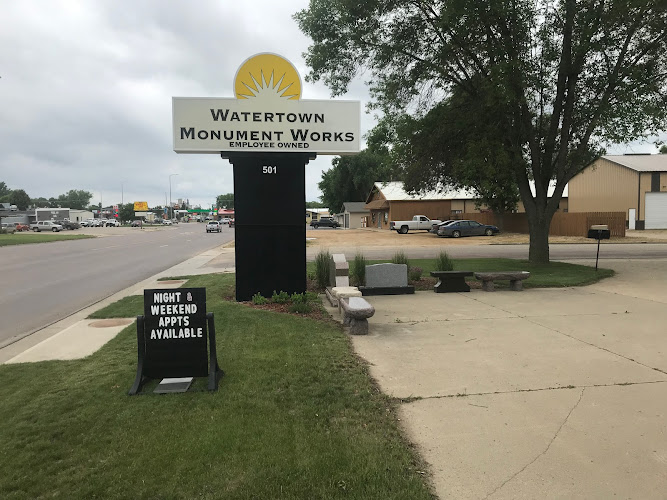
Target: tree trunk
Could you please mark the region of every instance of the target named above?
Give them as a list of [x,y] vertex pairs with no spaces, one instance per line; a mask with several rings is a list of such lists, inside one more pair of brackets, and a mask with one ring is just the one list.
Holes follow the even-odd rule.
[[531,214],[527,212],[530,235],[529,256],[529,262],[537,264],[549,264],[549,229],[553,214],[543,212]]

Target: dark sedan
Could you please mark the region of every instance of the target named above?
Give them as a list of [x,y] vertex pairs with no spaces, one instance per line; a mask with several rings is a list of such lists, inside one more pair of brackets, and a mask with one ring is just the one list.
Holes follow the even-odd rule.
[[500,232],[497,226],[489,225],[485,225],[473,220],[461,220],[459,221],[455,221],[443,226],[438,229],[438,236],[445,237],[445,236],[457,238],[463,236],[492,236]]

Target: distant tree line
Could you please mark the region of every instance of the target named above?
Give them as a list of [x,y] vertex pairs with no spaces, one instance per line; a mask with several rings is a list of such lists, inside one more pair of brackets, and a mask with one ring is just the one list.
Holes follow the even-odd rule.
[[98,208],[95,206],[90,205],[93,194],[84,190],[77,190],[73,189],[57,197],[45,198],[44,197],[32,198],[22,189],[10,189],[5,182],[0,181],[0,202],[16,205],[19,210],[26,210],[29,208],[54,208],[63,207],[82,210]]

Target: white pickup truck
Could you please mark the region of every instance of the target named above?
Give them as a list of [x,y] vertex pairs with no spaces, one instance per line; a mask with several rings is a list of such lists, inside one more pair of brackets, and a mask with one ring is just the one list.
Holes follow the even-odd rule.
[[390,229],[395,230],[400,234],[406,234],[410,230],[423,230],[430,231],[433,225],[443,222],[439,220],[432,220],[423,215],[415,215],[412,220],[406,221],[390,221]]

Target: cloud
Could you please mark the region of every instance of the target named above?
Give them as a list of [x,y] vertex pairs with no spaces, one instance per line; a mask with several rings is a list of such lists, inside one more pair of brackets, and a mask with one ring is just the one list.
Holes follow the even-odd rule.
[[[216,155],[177,155],[172,151],[171,96],[208,96],[231,97],[233,78],[243,60],[257,52],[275,52],[289,59],[298,69],[304,82],[303,97],[307,99],[330,98],[326,87],[305,83],[307,70],[302,55],[309,43],[291,18],[295,12],[307,7],[307,0],[255,0],[250,8],[241,2],[199,1],[195,3],[155,1],[132,2],[100,1],[94,2],[25,0],[3,4],[3,28],[0,32],[1,71],[0,76],[0,101],[5,119],[0,122],[0,179],[12,188],[25,190],[31,197],[52,197],[76,188],[94,192],[94,201],[106,204],[146,200],[151,205],[162,205],[169,192],[169,174],[173,174],[171,185],[172,199],[185,198],[200,205],[211,205],[217,195],[233,191],[232,165]],[[315,200],[321,195],[317,187],[322,171],[331,167],[331,156],[320,156],[306,167],[306,200]],[[345,98],[367,101],[366,87],[358,84]],[[372,127],[372,117],[362,117],[362,132]]]

